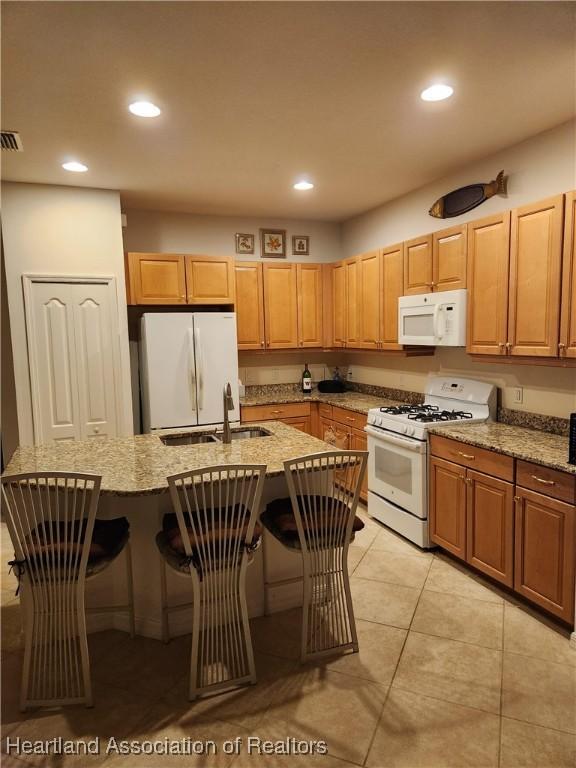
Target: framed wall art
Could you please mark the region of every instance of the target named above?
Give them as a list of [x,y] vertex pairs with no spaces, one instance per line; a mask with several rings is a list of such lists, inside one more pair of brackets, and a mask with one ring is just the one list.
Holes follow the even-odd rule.
[[261,257],[267,257],[286,258],[286,230],[272,229],[260,229],[261,251]]
[[309,236],[294,235],[292,238],[292,255],[309,255],[310,251],[309,250],[310,240]]
[[255,241],[255,237],[253,234],[237,233],[235,234],[236,248],[236,253],[241,254],[254,254]]

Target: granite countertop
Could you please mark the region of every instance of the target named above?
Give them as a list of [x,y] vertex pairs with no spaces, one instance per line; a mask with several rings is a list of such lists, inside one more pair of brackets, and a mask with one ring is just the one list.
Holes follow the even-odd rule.
[[[123,438],[108,438],[101,440],[57,442],[34,447],[19,447],[14,454],[3,476],[24,472],[47,471],[68,471],[89,472],[102,475],[101,493],[115,495],[144,495],[166,492],[168,475],[217,464],[255,463],[267,465],[266,477],[280,475],[284,471],[283,462],[288,459],[328,450],[327,444],[292,427],[276,421],[268,421],[259,425],[271,432],[271,436],[233,441],[230,445],[215,443],[181,446],[165,446],[158,436],[149,434]],[[169,430],[175,433],[209,430],[184,430]]]
[[298,392],[287,392],[249,395],[240,398],[240,406],[258,406],[276,404],[311,402],[319,402],[344,408],[357,412],[365,414],[372,408],[396,405],[400,404],[400,401],[385,398],[353,391],[349,391],[342,393],[321,393],[316,390],[309,395]]
[[568,453],[568,441],[567,437],[532,429],[494,422],[476,424],[429,427],[429,433],[439,435],[493,451],[576,475],[576,466],[567,463]]

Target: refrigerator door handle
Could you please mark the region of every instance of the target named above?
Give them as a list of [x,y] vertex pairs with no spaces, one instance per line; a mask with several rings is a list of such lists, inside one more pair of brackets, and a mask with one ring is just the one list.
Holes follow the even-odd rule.
[[194,347],[194,339],[193,330],[191,327],[188,331],[188,339],[189,361],[190,383],[192,406],[193,411],[197,409],[196,382],[195,354]]
[[198,412],[203,406],[204,371],[203,370],[204,366],[203,349],[202,351],[200,331],[198,327],[195,327],[194,332],[196,351],[196,357],[198,376],[198,404],[197,406]]

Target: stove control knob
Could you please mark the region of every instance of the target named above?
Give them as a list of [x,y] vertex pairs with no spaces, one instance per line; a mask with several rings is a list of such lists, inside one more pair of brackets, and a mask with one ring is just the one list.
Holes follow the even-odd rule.
[[415,431],[415,428],[413,427],[408,427],[407,432],[408,435],[410,436],[414,435]]
[[408,427],[406,426],[402,426],[401,429],[402,434],[406,434],[408,430]]
[[368,417],[368,422],[369,424],[373,424],[375,421],[375,417],[371,414],[369,414]]
[[381,426],[383,423],[383,421],[382,417],[379,417],[377,420],[378,425]]

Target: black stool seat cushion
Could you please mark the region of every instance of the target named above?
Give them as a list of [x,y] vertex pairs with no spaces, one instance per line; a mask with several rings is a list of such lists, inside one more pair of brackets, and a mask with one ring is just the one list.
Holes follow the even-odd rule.
[[[47,569],[70,568],[70,564],[76,557],[78,565],[84,543],[87,523],[86,519],[72,523],[61,521],[46,521],[40,524],[26,537],[34,571],[42,566]],[[107,519],[96,519],[90,544],[87,569],[87,575],[91,575],[102,570],[118,556],[125,546],[129,538],[129,523],[126,517]]]
[[[268,504],[260,519],[267,530],[285,546],[295,549],[301,549],[296,520],[292,507],[291,499],[289,497],[274,500]],[[299,507],[302,514],[305,503],[308,510],[320,509],[324,507],[325,511],[317,514],[316,524],[312,530],[312,526],[306,527],[304,515],[302,519],[307,537],[324,538],[328,541],[330,532],[338,515],[349,515],[349,506],[340,500],[333,500],[326,505],[324,497],[318,496],[305,497],[307,501],[303,502],[301,496],[297,496]],[[354,534],[364,528],[364,523],[359,517],[355,515],[352,530],[352,541],[354,538]]]
[[[197,528],[197,535],[192,527],[186,527],[192,552],[192,564],[199,572],[201,569],[201,552],[203,547],[210,549],[216,557],[222,542],[232,542],[239,538],[245,540],[248,528],[248,518],[240,531],[232,522],[244,511],[243,505],[237,505],[233,508],[210,510],[206,516],[206,520],[202,519],[202,524],[198,523]],[[190,561],[186,553],[176,514],[168,513],[163,516],[162,529],[156,536],[156,543],[161,553],[171,567],[183,573],[188,573]],[[246,544],[250,552],[257,548],[260,542],[263,527],[256,521],[251,542]],[[213,519],[213,525],[204,529],[205,524]]]

